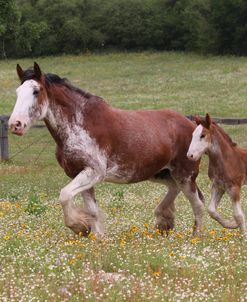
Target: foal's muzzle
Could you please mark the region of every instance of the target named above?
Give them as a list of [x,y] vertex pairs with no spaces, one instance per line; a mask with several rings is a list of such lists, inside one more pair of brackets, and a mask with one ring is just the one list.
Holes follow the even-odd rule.
[[187,154],[187,158],[192,161],[196,161],[200,158],[192,153],[188,152]]
[[22,123],[22,122],[18,120],[9,124],[9,127],[12,133],[17,135],[22,136],[24,133],[26,126],[27,126],[26,123]]

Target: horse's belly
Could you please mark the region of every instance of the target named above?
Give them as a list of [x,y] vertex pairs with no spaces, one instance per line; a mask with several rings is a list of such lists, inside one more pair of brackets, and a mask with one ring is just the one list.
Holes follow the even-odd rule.
[[108,169],[106,174],[105,181],[109,182],[122,184],[127,183],[134,183],[151,179],[156,174],[165,167],[166,167],[168,163],[164,160],[160,161],[156,160],[155,162],[151,161],[148,163],[133,162],[131,163],[119,165],[116,164],[112,166]]

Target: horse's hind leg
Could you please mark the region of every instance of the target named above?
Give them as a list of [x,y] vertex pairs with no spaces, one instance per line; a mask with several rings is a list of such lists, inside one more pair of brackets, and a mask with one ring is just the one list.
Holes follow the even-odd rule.
[[155,227],[159,229],[162,232],[166,231],[167,232],[171,229],[175,228],[174,227],[174,223],[175,217],[174,212],[175,214],[175,206],[174,202],[176,198],[180,191],[180,190],[175,182],[171,179],[166,185],[168,186],[168,191],[166,195],[156,208],[155,210],[155,214],[156,218]]
[[230,189],[229,194],[232,200],[233,210],[233,215],[236,222],[239,227],[242,234],[247,237],[246,228],[245,217],[243,212],[241,208],[240,201],[240,187],[236,186]]
[[228,228],[233,229],[238,227],[238,225],[235,220],[230,221],[223,218],[222,217],[217,211],[218,206],[225,191],[225,190],[214,184],[213,183],[211,194],[211,200],[208,208],[208,212],[210,216],[221,224],[224,228]]
[[103,212],[97,205],[93,188],[90,189],[85,191],[80,194],[82,195],[84,202],[84,206],[83,211],[92,218],[90,221],[90,230],[95,234],[101,238],[104,234],[104,226],[103,224],[105,219],[105,215]]
[[184,194],[189,200],[191,204],[193,212],[195,217],[195,221],[193,231],[193,236],[194,236],[199,232],[202,230],[203,224],[203,216],[204,202],[202,194],[198,188],[195,182],[196,181],[191,180],[189,181],[180,183],[179,186]]

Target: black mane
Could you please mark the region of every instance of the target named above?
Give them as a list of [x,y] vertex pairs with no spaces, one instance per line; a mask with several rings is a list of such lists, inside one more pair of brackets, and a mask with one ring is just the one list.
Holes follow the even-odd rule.
[[[91,98],[89,97],[94,96],[92,94],[74,86],[70,83],[70,81],[65,78],[62,78],[55,74],[49,73],[45,74],[44,73],[45,83],[46,87],[48,88],[52,85],[60,85],[64,86],[70,90],[75,92],[81,95],[86,98]],[[26,81],[31,79],[36,80],[36,77],[33,69],[31,67],[24,72],[21,83],[22,84]]]

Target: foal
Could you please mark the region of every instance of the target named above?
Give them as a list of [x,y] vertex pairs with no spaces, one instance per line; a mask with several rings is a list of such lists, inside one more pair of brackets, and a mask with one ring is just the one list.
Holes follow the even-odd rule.
[[[185,117],[173,110],[124,110],[113,108],[99,97],[75,87],[65,79],[53,74],[42,74],[39,65],[35,63],[33,69],[24,70],[17,64],[17,71],[21,84],[17,89],[17,100],[12,114],[9,120],[9,127],[14,134],[23,135],[36,120],[43,120],[57,145],[56,156],[59,163],[67,175],[71,178],[71,182],[61,190],[59,199],[64,211],[65,224],[77,233],[81,232],[86,235],[90,230],[100,236],[104,233],[102,216],[94,195],[94,186],[103,181],[118,183],[133,183],[147,180],[159,182],[168,185],[168,192],[155,210],[156,220],[156,225],[159,229],[167,231],[174,227],[175,199],[181,190],[190,201],[195,217],[195,223],[194,232],[200,231],[202,225],[203,197],[196,184],[196,180],[199,170],[199,161],[192,162],[185,156],[188,148],[195,125]],[[80,193],[84,200],[84,208],[76,206],[73,202],[73,198]]]
[[[195,120],[198,126],[193,133],[192,140],[187,155],[189,159],[196,161],[205,153],[209,156],[209,164],[208,175],[212,182],[211,201],[208,210],[210,216],[220,223],[224,228],[240,228],[241,232],[246,235],[246,227],[244,214],[241,208],[240,201],[240,190],[242,185],[247,184],[247,148],[241,148],[236,145],[221,127],[219,127],[216,123],[212,122],[210,117],[207,113],[205,119],[197,118],[196,116]],[[226,220],[217,212],[217,208],[223,195],[226,191],[232,200],[234,220],[230,221]]]

